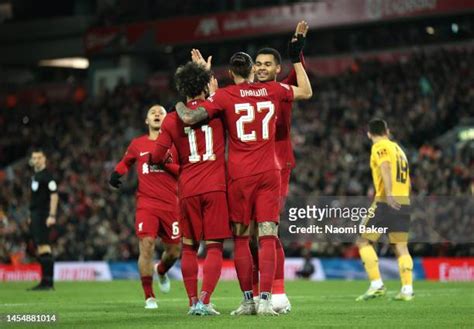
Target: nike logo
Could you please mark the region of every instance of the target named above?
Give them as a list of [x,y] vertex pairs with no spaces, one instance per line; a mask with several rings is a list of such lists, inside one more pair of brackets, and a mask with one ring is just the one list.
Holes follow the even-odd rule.
[[142,156],[150,153],[151,152],[140,152],[140,156]]

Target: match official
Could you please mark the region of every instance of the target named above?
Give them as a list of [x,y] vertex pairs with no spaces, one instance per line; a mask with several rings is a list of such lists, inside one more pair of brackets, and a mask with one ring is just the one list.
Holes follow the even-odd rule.
[[50,227],[56,223],[58,201],[57,184],[52,175],[46,168],[46,156],[44,151],[40,149],[34,149],[31,155],[30,163],[34,170],[34,174],[31,181],[30,224],[30,232],[36,245],[38,258],[41,265],[42,277],[41,282],[36,286],[28,290],[54,290],[53,282],[54,268],[54,262],[52,254],[51,245],[49,239]]

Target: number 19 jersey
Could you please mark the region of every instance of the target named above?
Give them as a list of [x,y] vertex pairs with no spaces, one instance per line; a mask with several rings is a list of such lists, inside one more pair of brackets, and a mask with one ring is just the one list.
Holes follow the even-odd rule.
[[409,196],[410,194],[410,183],[409,168],[407,158],[403,150],[399,146],[398,144],[388,139],[383,139],[373,144],[371,151],[370,163],[375,191],[376,192],[375,199],[376,202],[386,202],[386,198],[387,192],[384,185],[381,173],[380,165],[384,162],[389,162],[391,166],[391,175],[392,189],[391,193],[399,203],[406,205],[410,204]]
[[279,105],[281,101],[291,102],[293,98],[293,91],[290,86],[276,82],[256,83],[245,82],[240,84],[234,85],[219,89],[205,102],[199,105],[204,107],[211,118],[222,113],[229,136],[229,146],[228,171],[230,178],[235,179],[252,176],[267,171],[281,169],[280,165],[275,152],[275,126],[276,118],[279,113]]
[[[184,198],[214,191],[226,191],[225,156],[225,137],[223,125],[221,119],[216,118],[202,122],[193,126],[186,126],[177,115],[175,111],[167,115],[163,122],[157,144],[167,147],[173,143],[177,150],[180,167],[180,172],[178,182],[178,194],[180,198]],[[187,106],[193,109],[199,106],[204,100],[196,100],[188,102]]]

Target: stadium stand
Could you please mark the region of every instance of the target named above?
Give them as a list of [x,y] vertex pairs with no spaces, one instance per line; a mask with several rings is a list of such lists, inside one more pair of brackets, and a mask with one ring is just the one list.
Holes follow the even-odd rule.
[[[368,168],[369,142],[365,137],[365,123],[374,116],[384,116],[391,126],[394,137],[404,145],[412,167],[413,190],[419,195],[469,195],[474,188],[474,161],[473,152],[469,145],[459,150],[443,148],[436,142],[436,138],[469,118],[473,114],[474,58],[472,49],[427,51],[418,51],[409,59],[390,63],[362,60],[348,71],[337,76],[312,79],[315,95],[311,102],[301,103],[293,110],[293,141],[298,162],[292,177],[290,199],[323,195],[361,195],[370,190],[371,182]],[[48,150],[50,162],[61,183],[59,189],[61,201],[58,222],[52,234],[56,244],[56,260],[135,260],[138,254],[136,237],[133,231],[133,200],[135,179],[127,179],[122,193],[112,193],[107,185],[107,178],[130,139],[144,132],[143,122],[144,110],[148,104],[160,103],[170,107],[177,99],[175,92],[157,93],[148,86],[132,86],[121,83],[113,90],[104,90],[96,97],[79,98],[72,102],[41,102],[0,113],[0,129],[6,133],[0,144],[0,159],[11,159],[6,147],[15,143],[15,148],[26,149],[39,143]],[[6,263],[18,252],[24,249],[24,235],[27,230],[27,197],[31,171],[24,158],[6,167],[0,187],[1,201],[8,218],[0,227],[0,259]],[[289,256],[300,256],[309,248],[314,255],[354,257],[354,247],[343,244],[322,244],[304,245],[292,243],[285,246]],[[473,254],[472,245],[422,244],[414,246],[414,254],[456,256]],[[445,86],[448,77],[451,82]]]

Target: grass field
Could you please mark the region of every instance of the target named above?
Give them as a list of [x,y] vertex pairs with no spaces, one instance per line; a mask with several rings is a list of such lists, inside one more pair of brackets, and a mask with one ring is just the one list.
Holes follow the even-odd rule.
[[[251,316],[234,318],[227,314],[238,305],[241,300],[237,282],[220,282],[213,301],[222,315],[215,317],[203,317],[187,316],[187,302],[182,282],[176,281],[172,282],[172,292],[167,295],[159,295],[159,310],[144,310],[141,287],[139,281],[114,281],[105,283],[91,282],[57,283],[55,292],[26,292],[26,288],[30,287],[32,283],[0,283],[0,314],[22,314],[55,313],[59,320],[55,323],[40,326],[51,328],[226,328],[312,328],[316,327],[359,328],[375,327],[382,328],[474,328],[474,283],[451,283],[415,282],[416,299],[411,302],[395,302],[387,298],[357,303],[353,300],[368,287],[365,281],[287,282],[287,289],[293,308],[290,314],[272,318]],[[393,296],[399,288],[399,281],[386,282],[389,289],[389,296]],[[36,327],[36,325],[9,324],[3,319],[0,328]]]

